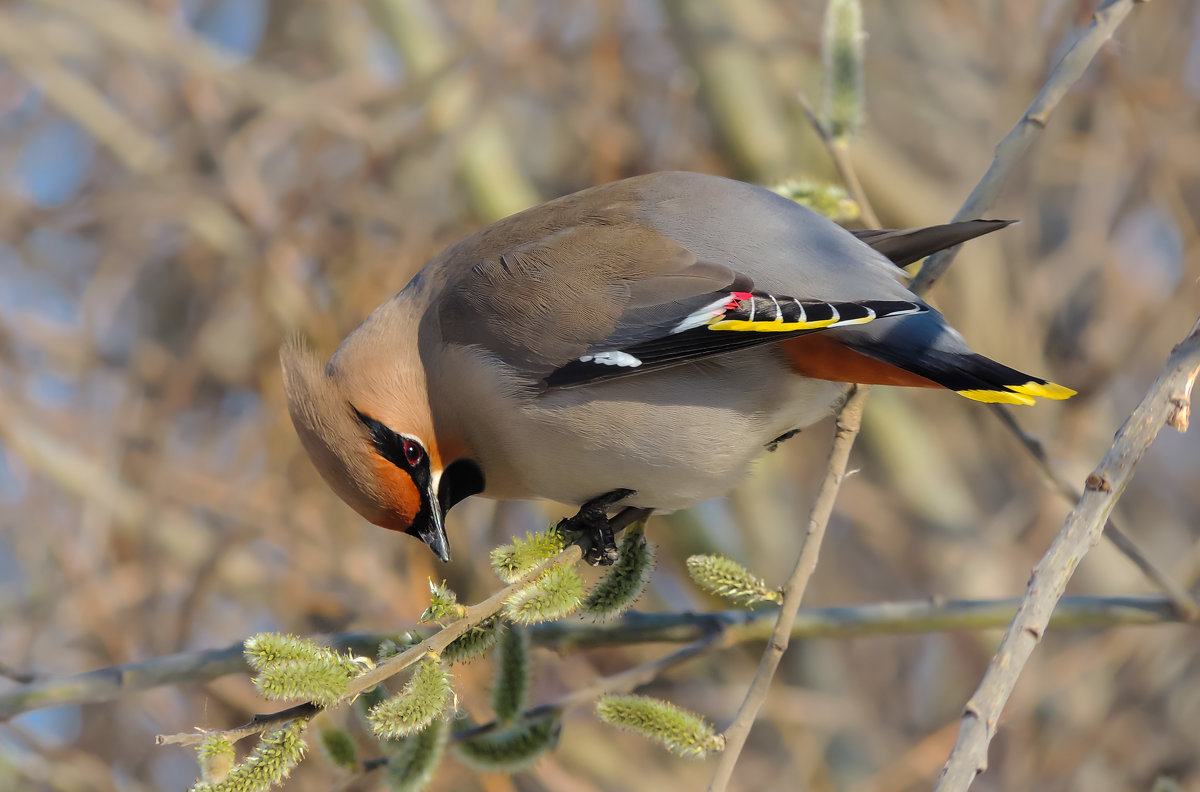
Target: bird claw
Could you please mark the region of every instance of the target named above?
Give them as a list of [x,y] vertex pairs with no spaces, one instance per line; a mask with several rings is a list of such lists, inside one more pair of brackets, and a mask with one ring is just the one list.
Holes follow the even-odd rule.
[[602,495],[583,504],[575,516],[561,520],[555,527],[570,542],[578,541],[583,551],[584,560],[591,565],[609,566],[616,562],[618,555],[614,533],[607,511],[616,503],[634,494],[635,490],[625,489],[617,489]]
[[584,560],[591,566],[611,566],[618,560],[618,550],[616,545],[614,533],[605,521],[598,526],[597,532],[592,534],[583,556]]

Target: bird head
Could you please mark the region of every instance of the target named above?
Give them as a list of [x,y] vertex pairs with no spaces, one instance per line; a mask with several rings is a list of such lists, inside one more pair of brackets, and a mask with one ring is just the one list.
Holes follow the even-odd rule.
[[482,477],[476,465],[464,459],[446,469],[434,435],[432,418],[423,377],[417,372],[398,372],[360,360],[350,365],[338,355],[326,367],[301,343],[292,339],[281,350],[284,384],[291,418],[306,451],[326,482],[348,504],[371,523],[418,537],[444,562],[451,558],[443,518],[449,508],[466,497],[482,491]]

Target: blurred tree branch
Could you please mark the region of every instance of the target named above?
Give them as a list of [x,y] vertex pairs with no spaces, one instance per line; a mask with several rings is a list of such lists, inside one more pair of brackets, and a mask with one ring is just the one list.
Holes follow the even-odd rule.
[[[483,87],[475,82],[479,76],[461,69],[444,73],[440,80],[429,86],[427,110],[432,125],[441,135],[463,127],[470,130],[459,143],[459,172],[479,214],[490,222],[514,213],[538,203],[538,192],[523,173],[497,109],[492,106]],[[419,80],[444,70],[452,53],[436,20],[437,5],[421,0],[374,0],[372,7],[382,23],[383,30]]]
[[0,52],[4,53],[6,62],[18,69],[68,115],[106,146],[133,172],[144,175],[151,175],[161,172],[167,163],[167,155],[158,142],[117,109],[99,90],[61,64],[43,40],[16,19],[14,13],[0,13]]
[[[1038,93],[1017,123],[996,147],[993,162],[953,219],[957,221],[978,218],[993,205],[1014,167],[1048,123],[1051,114],[1061,100],[1082,76],[1100,49],[1112,36],[1134,6],[1146,0],[1106,0],[1094,14],[1090,24],[1079,36],[1054,68]],[[951,248],[930,256],[913,281],[912,288],[919,294],[925,293],[944,274],[957,254],[958,248]]]
[[74,18],[118,49],[150,58],[158,64],[179,69],[187,76],[209,80],[237,96],[242,96],[271,109],[286,108],[294,115],[311,119],[343,134],[356,134],[368,126],[364,117],[345,106],[348,99],[356,98],[355,94],[345,91],[324,93],[318,98],[313,96],[313,86],[282,71],[253,63],[233,63],[228,56],[199,37],[171,24],[169,17],[155,13],[145,6],[123,0],[89,0],[84,4],[71,0],[37,0],[40,4],[68,18]]
[[669,0],[662,5],[671,21],[679,45],[696,71],[702,98],[731,159],[750,180],[772,181],[778,178],[780,168],[785,167],[792,144],[789,132],[790,125],[775,99],[773,86],[758,54],[744,43],[736,28],[755,16],[768,16],[767,25],[778,25],[775,9],[754,0],[740,0],[698,3],[681,0]]
[[[0,720],[42,708],[102,702],[161,686],[205,682],[230,674],[248,672],[241,642],[221,649],[187,652],[114,666],[67,677],[35,678],[22,671],[22,685],[0,695]],[[650,643],[692,643],[718,631],[722,636],[720,647],[769,639],[778,614],[777,607],[751,611],[734,610],[703,613],[629,613],[609,624],[580,621],[551,622],[529,628],[534,645],[559,651]],[[790,638],[846,638],[868,635],[892,635],[1000,628],[1009,622],[1018,602],[1016,598],[995,600],[917,600],[799,610],[791,629]],[[1091,628],[1159,624],[1180,620],[1169,599],[1162,597],[1064,597],[1050,623],[1057,628]],[[383,641],[396,638],[396,631],[331,634],[317,639],[337,649],[365,655],[374,654]]]

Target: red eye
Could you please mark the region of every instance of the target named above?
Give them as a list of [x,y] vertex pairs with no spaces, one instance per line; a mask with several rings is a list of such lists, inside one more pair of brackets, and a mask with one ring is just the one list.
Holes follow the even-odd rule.
[[404,454],[407,461],[411,466],[416,466],[423,459],[423,450],[420,444],[411,440],[406,440],[403,446]]

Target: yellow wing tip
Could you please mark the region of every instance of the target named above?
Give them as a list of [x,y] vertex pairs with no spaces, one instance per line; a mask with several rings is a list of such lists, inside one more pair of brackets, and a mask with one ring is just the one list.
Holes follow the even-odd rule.
[[1019,385],[1008,385],[1004,389],[990,390],[982,389],[957,391],[960,395],[973,400],[986,403],[1000,403],[1022,405],[1026,406],[1035,404],[1035,397],[1057,400],[1067,399],[1077,394],[1075,390],[1053,383],[1040,383],[1032,381]]

